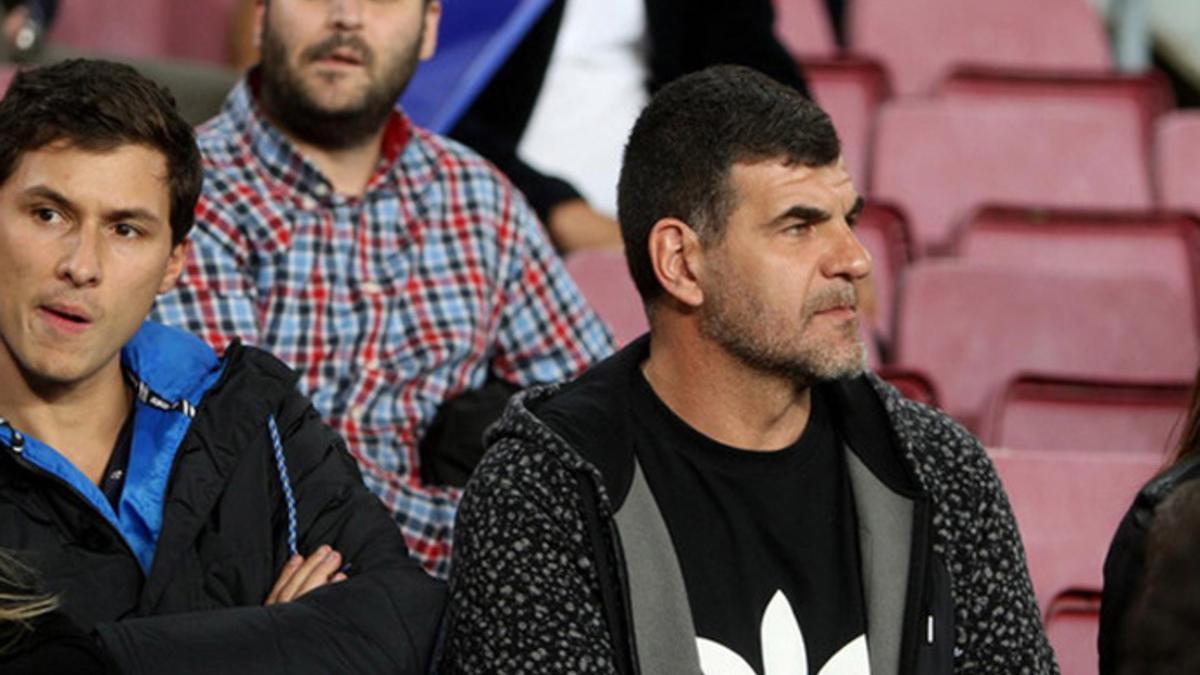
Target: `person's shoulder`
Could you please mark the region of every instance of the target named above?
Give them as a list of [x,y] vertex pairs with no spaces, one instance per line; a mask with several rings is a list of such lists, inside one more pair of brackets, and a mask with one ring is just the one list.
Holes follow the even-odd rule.
[[963,490],[975,491],[992,489],[998,482],[994,467],[980,441],[963,425],[936,407],[907,398],[897,389],[874,373],[868,373],[863,379],[877,394],[886,412],[888,421],[918,479],[927,491],[935,494]]
[[206,169],[221,165],[223,161],[235,155],[243,153],[241,141],[243,130],[227,107],[215,116],[196,128],[196,141],[201,153]]
[[506,198],[517,193],[509,179],[493,164],[476,151],[460,142],[414,124],[410,124],[411,135],[401,159],[405,172],[413,177],[425,176],[425,182],[432,182],[447,186],[454,185],[478,195],[489,192]]

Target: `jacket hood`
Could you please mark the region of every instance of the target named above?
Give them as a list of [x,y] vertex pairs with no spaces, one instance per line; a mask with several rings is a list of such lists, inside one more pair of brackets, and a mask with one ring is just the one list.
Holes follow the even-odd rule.
[[[532,387],[513,396],[500,420],[488,430],[484,441],[489,447],[504,437],[536,445],[567,464],[596,472],[615,509],[619,507],[632,482],[634,441],[629,425],[629,386],[649,352],[649,335],[644,335],[570,382]],[[913,466],[913,441],[896,420],[910,414],[914,406],[926,415],[941,415],[934,410],[906,399],[893,387],[872,372],[854,378],[821,383],[815,386],[831,400],[839,434],[883,482],[896,492],[912,497],[923,490]]]

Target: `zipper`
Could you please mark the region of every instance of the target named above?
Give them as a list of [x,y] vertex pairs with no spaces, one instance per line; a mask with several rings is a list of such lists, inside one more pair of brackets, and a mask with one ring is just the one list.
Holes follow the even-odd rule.
[[[604,613],[607,621],[613,623],[614,614],[619,613],[624,625],[612,625],[610,629],[614,646],[615,656],[621,656],[616,644],[618,639],[624,638],[625,662],[616,664],[617,672],[629,675],[640,675],[640,667],[633,621],[629,586],[622,547],[619,540],[619,533],[611,525],[611,517],[602,521],[599,511],[600,495],[594,477],[582,470],[576,477],[580,484],[592,547],[596,560],[597,577],[601,587],[600,592],[602,603],[607,600],[604,588],[608,583],[604,575],[613,573],[617,578],[619,607],[614,609],[606,606]],[[606,557],[611,553],[615,562],[616,570],[610,570]],[[607,534],[607,546],[604,540]]]
[[124,550],[134,561],[143,581],[147,578],[146,572],[142,569],[134,552],[118,529],[106,518],[99,514],[91,502],[70,484],[60,477],[37,466],[24,458],[21,450],[9,446],[10,455],[16,464],[30,473],[49,480],[64,489],[78,505],[82,505],[83,511],[87,513],[94,519],[100,521],[111,537],[115,539]]
[[[912,549],[910,558],[909,582],[906,590],[907,604],[904,614],[904,627],[902,633],[900,673],[915,673],[921,643],[933,644],[934,636],[934,616],[927,611],[927,573],[929,549],[929,531],[931,527],[928,498],[922,498],[914,501],[914,511],[912,541]],[[923,613],[926,621],[921,621]]]

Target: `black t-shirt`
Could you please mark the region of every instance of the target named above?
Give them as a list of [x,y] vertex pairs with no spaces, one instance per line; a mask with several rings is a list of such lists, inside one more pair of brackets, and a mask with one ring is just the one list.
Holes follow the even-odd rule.
[[837,672],[867,672],[864,610],[855,513],[845,455],[832,423],[827,403],[814,389],[810,419],[801,437],[787,448],[771,452],[755,452],[728,447],[697,432],[670,411],[639,372],[633,390],[637,456],[670,533],[684,577],[703,665],[715,672],[738,658],[758,673],[764,673],[764,654],[781,655],[793,668],[801,649],[814,675],[838,652],[841,666],[858,665]]

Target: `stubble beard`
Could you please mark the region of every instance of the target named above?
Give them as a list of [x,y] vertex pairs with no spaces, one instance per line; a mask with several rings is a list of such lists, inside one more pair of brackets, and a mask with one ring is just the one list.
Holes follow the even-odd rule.
[[[373,79],[356,103],[332,110],[320,104],[288,62],[286,45],[268,28],[264,28],[262,43],[260,104],[275,123],[300,140],[320,148],[339,150],[359,145],[383,128],[415,72],[420,52],[420,39],[414,40],[413,45],[398,60],[382,71],[379,79]],[[355,48],[362,57],[364,67],[370,70],[378,55],[356,36],[336,35],[306,50],[301,56],[302,62],[308,63],[339,47]]]
[[806,301],[800,329],[796,330],[789,321],[773,318],[756,296],[737,281],[719,271],[713,277],[713,288],[705,290],[705,302],[701,309],[700,330],[703,336],[714,342],[748,367],[768,375],[784,378],[798,388],[806,388],[820,382],[849,378],[862,374],[867,368],[866,348],[861,339],[857,316],[836,329],[842,333],[830,339],[818,340],[806,337],[816,312],[839,303],[855,302],[854,287],[830,288],[814,295]]

